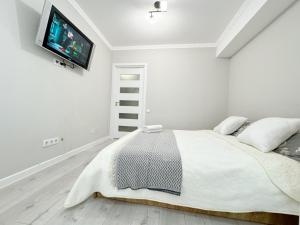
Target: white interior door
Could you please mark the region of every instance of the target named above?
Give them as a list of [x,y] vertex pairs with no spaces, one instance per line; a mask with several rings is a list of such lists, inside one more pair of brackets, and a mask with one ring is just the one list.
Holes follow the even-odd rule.
[[139,64],[135,65],[131,64],[113,64],[112,85],[112,93],[111,112],[111,116],[110,133],[113,138],[119,138],[126,134],[144,126],[145,114],[145,93],[146,71],[146,64]]

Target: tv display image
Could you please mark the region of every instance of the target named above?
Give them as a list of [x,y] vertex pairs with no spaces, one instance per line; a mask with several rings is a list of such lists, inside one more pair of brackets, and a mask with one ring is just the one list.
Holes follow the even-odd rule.
[[55,53],[69,61],[82,67],[86,69],[88,68],[89,62],[91,55],[93,47],[93,42],[90,40],[75,26],[56,8],[52,5],[44,37],[42,46],[47,49]]

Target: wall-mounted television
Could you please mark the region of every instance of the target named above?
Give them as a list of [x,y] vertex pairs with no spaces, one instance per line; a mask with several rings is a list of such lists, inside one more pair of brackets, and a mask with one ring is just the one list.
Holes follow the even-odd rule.
[[94,45],[92,41],[86,36],[68,19],[53,5],[50,1],[46,0],[44,6],[39,28],[36,40],[36,43],[40,46],[61,57],[66,60],[79,66],[87,70],[89,67],[91,56]]

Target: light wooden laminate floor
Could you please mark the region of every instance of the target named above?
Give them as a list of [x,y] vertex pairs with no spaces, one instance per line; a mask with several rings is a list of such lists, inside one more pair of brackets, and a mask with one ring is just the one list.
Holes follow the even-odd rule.
[[74,182],[80,173],[90,160],[110,142],[109,141],[94,149],[79,154],[65,161],[38,173],[8,187],[0,190],[0,225],[85,225],[254,225],[254,223],[250,223],[184,212],[148,206],[131,204],[122,202],[104,199],[96,199],[92,197],[83,203],[71,209],[63,209],[63,203]]

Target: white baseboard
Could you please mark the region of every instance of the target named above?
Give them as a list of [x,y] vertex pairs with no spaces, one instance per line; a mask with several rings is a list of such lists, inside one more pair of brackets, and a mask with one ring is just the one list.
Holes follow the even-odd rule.
[[65,160],[71,157],[84,151],[89,150],[101,144],[110,139],[110,137],[106,136],[85,145],[72,150],[68,152],[48,160],[35,165],[31,167],[16,173],[4,178],[0,179],[0,189],[1,189],[8,186],[29,176],[39,172],[45,169]]

